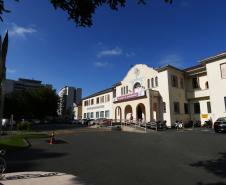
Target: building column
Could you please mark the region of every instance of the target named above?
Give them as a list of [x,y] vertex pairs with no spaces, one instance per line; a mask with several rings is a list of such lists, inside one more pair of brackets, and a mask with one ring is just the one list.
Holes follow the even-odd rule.
[[146,120],[149,121],[153,121],[153,97],[152,90],[151,89],[147,89],[146,91],[147,99],[148,97],[148,102],[149,106],[147,106],[147,108],[146,113],[150,115],[150,120]]

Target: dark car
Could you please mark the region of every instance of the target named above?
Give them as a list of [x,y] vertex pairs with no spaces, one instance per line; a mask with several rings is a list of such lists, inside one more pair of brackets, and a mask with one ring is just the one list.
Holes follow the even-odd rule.
[[147,128],[161,130],[167,129],[166,123],[165,119],[164,121],[160,121],[152,122],[147,123]]
[[81,122],[82,125],[88,125],[89,121],[92,121],[89,119],[82,119]]
[[97,119],[93,121],[94,123],[95,124],[105,126],[111,126],[112,120],[110,119],[104,118],[101,118]]
[[221,117],[217,119],[214,124],[214,128],[215,132],[225,132],[226,130],[226,117]]

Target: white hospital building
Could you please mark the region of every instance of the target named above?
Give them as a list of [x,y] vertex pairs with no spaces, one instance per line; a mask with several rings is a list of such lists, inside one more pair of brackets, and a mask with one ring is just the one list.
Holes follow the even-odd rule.
[[120,122],[131,119],[135,120],[150,121],[166,120],[168,128],[172,126],[176,120],[181,120],[185,121],[190,120],[194,121],[199,120],[203,123],[206,120],[211,119],[214,121],[219,117],[226,116],[226,52],[224,52],[202,60],[199,65],[184,69],[179,69],[170,65],[155,69],[144,64],[138,64],[133,66],[122,80],[118,83],[105,90],[93,94],[82,99],[82,118],[92,118],[90,119],[107,118]]

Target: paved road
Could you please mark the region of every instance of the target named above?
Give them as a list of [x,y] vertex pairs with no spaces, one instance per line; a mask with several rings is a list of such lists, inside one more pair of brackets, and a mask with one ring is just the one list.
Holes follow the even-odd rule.
[[198,130],[194,131],[177,132],[173,130],[170,131],[156,132],[146,134],[128,133],[118,131],[108,132],[79,132],[72,135],[65,135],[60,137],[65,141],[60,144],[50,145],[44,140],[31,140],[32,147],[24,151],[8,154],[8,172],[37,170],[35,171],[47,171],[64,172],[78,176],[80,181],[88,184],[99,185],[194,185],[226,185],[226,134],[215,134],[214,132],[207,130],[202,131]]

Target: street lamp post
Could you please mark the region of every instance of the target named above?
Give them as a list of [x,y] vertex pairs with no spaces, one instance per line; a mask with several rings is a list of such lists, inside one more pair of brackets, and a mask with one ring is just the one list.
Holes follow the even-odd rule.
[[7,31],[4,37],[4,38],[2,43],[1,36],[0,37],[0,133],[2,130],[2,122],[3,116],[4,100],[4,85],[6,77],[6,58],[8,47],[8,31]]

